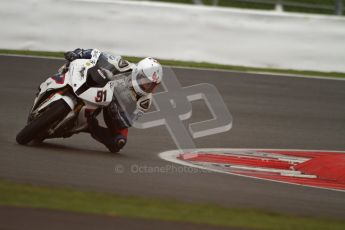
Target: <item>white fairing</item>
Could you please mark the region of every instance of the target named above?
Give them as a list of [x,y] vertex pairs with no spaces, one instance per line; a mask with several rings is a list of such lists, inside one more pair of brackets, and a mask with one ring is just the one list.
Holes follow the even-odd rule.
[[[94,50],[93,55],[91,59],[78,59],[74,61],[70,64],[69,71],[63,76],[58,80],[54,80],[53,78],[49,78],[44,82],[40,86],[40,95],[48,90],[56,89],[65,87],[66,85],[70,85],[75,93],[87,80],[86,76],[88,69],[94,66],[101,52]],[[111,102],[114,88],[114,84],[110,81],[102,88],[90,88],[78,96],[80,98],[84,100],[85,102],[98,105],[99,106],[106,106]]]
[[37,110],[40,111],[48,105],[52,103],[53,102],[57,101],[61,99],[63,99],[66,103],[71,109],[72,110],[74,109],[75,105],[75,103],[71,97],[65,96],[57,93],[55,94],[40,106]]
[[[48,79],[40,85],[40,89],[39,96],[48,91],[63,88],[68,85],[73,89],[75,95],[61,95],[60,93],[56,93],[50,98],[42,104],[33,112],[41,110],[53,102],[58,100],[63,99],[71,109],[71,114],[68,115],[66,119],[78,115],[76,123],[75,131],[81,130],[87,126],[86,119],[88,113],[92,113],[97,109],[108,105],[112,100],[115,83],[113,81],[109,81],[103,88],[94,87],[86,88],[86,90],[79,90],[87,82],[87,71],[96,64],[101,52],[97,50],[93,50],[91,59],[78,59],[70,63],[68,72],[61,76],[55,76]],[[76,96],[84,102],[84,105],[76,115],[74,110],[77,104]],[[38,101],[38,96],[35,100],[34,104]]]

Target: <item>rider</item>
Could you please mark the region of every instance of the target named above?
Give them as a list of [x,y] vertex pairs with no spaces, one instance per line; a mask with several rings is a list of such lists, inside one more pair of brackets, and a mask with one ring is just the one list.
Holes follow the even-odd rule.
[[[142,60],[136,64],[131,63],[125,60],[120,56],[116,56],[102,52],[103,57],[105,57],[106,63],[100,69],[100,71],[110,71],[114,75],[123,73],[124,77],[124,84],[119,84],[114,91],[112,102],[107,106],[103,108],[103,115],[107,128],[100,127],[95,116],[90,116],[88,120],[88,130],[93,138],[102,143],[112,152],[117,152],[124,147],[127,141],[128,132],[128,128],[132,126],[133,121],[139,117],[150,108],[152,101],[152,92],[160,83],[162,81],[163,73],[162,67],[158,61],[149,57]],[[78,48],[73,51],[69,51],[64,54],[65,58],[68,62],[67,67],[71,61],[78,59],[90,59],[99,50],[93,49],[82,49]],[[132,109],[125,108],[128,104],[132,104]]]

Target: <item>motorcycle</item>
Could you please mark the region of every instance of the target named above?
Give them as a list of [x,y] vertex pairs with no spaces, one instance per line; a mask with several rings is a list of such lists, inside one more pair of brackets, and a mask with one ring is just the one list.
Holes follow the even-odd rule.
[[79,59],[75,60],[69,64],[68,70],[49,78],[41,84],[28,117],[27,124],[16,136],[16,140],[20,145],[25,145],[31,142],[41,142],[48,138],[70,137],[72,135],[86,130],[88,126],[88,118],[95,115],[100,112],[102,107],[109,105],[111,103],[116,83],[116,75],[107,75],[100,71],[98,64],[107,59],[100,51],[94,49],[91,59]]

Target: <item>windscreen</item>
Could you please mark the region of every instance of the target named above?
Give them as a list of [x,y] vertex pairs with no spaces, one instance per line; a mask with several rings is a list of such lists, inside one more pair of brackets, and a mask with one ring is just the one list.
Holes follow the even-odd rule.
[[101,53],[96,64],[96,65],[108,79],[112,79],[111,78],[116,72],[116,68],[110,61],[112,56],[104,53]]

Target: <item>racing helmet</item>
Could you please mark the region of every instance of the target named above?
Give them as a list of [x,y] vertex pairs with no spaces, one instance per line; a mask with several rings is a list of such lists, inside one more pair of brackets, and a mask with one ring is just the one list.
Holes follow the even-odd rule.
[[161,64],[156,60],[150,57],[147,57],[139,62],[133,67],[132,76],[131,75],[132,81],[132,85],[135,92],[140,96],[144,96],[150,94],[148,93],[152,93],[155,88],[161,83],[163,75],[163,72]]

